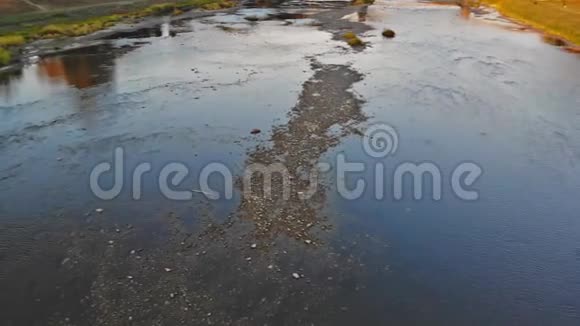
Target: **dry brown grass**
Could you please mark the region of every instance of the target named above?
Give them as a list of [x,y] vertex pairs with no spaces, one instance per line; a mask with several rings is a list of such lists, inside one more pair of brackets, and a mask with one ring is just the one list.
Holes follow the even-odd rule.
[[580,44],[580,0],[483,0],[481,1],[490,4],[497,8],[500,12],[523,23],[533,27],[564,38],[576,44]]

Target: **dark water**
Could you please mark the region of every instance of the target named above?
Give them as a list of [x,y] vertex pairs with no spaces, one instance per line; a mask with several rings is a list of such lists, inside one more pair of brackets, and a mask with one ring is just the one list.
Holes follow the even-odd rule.
[[[577,325],[580,321],[580,112],[580,58],[541,42],[539,35],[514,31],[510,25],[482,19],[464,19],[457,8],[404,2],[377,4],[369,9],[366,22],[376,28],[362,37],[372,45],[360,53],[347,50],[342,42],[331,40],[331,34],[310,26],[310,20],[297,19],[291,26],[279,20],[247,22],[242,15],[260,15],[269,10],[245,9],[238,15],[220,15],[171,27],[188,30],[174,37],[140,34],[139,39],[109,40],[98,45],[42,59],[16,73],[0,75],[0,223],[61,215],[80,216],[101,206],[120,220],[145,219],[169,208],[182,209],[183,204],[163,199],[154,180],[145,180],[144,201],[132,202],[128,190],[113,201],[103,202],[93,196],[87,183],[91,167],[102,161],[110,160],[117,145],[125,149],[128,168],[147,160],[156,172],[169,161],[185,162],[193,172],[210,162],[221,162],[240,173],[255,144],[268,144],[272,126],[286,125],[304,82],[313,75],[310,57],[327,64],[349,64],[365,77],[354,85],[354,92],[365,101],[361,110],[369,117],[361,129],[381,121],[395,127],[401,140],[396,154],[382,161],[365,155],[358,135],[345,136],[336,147],[329,147],[319,160],[333,162],[337,153],[372,166],[381,161],[390,172],[400,163],[429,161],[439,165],[444,181],[442,200],[394,200],[388,187],[384,200],[376,200],[369,189],[360,200],[343,200],[331,186],[322,205],[337,229],[335,243],[349,243],[360,234],[369,234],[388,243],[388,247],[368,243],[352,252],[364,252],[366,289],[347,302],[353,311],[365,311],[365,315],[345,314],[343,323],[363,321],[373,324],[474,324]],[[475,185],[481,198],[468,203],[454,196],[447,181],[454,167],[465,160],[477,163],[485,172]],[[211,202],[217,216],[225,216],[237,210],[238,200]],[[398,38],[385,42],[379,34],[384,27],[396,29]],[[371,171],[348,177],[351,184],[357,176],[373,181]],[[248,132],[255,127],[263,131],[255,137]],[[184,184],[196,184],[193,175]],[[3,240],[4,247],[17,239]]]

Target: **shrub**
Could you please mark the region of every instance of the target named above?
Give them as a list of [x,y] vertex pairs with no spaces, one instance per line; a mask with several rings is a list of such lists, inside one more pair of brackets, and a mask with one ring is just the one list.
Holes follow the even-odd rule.
[[353,39],[357,38],[356,34],[352,32],[347,32],[343,34],[343,38],[347,40],[352,39]]
[[364,43],[355,33],[351,32],[348,32],[344,34],[343,33],[343,37],[350,46],[353,47],[363,46],[365,44]]
[[201,5],[201,8],[207,10],[214,10],[225,9],[233,7],[236,5],[235,2],[231,1],[219,1],[215,2],[211,2],[207,3]]
[[122,16],[118,15],[112,15],[99,18],[93,19],[80,23],[56,24],[48,25],[40,29],[38,35],[43,38],[48,38],[66,36],[80,36],[90,34],[111,26],[116,22],[122,19]]
[[376,1],[372,0],[352,0],[351,4],[354,5],[370,5],[374,3]]
[[140,16],[144,16],[159,15],[168,14],[174,11],[176,7],[174,4],[168,3],[164,3],[160,4],[156,4],[146,8],[141,12]]
[[207,10],[217,10],[222,9],[219,3],[215,2],[214,3],[210,3],[202,5],[201,8]]
[[547,35],[543,35],[543,40],[549,44],[560,47],[568,45],[567,44],[567,42],[561,38],[556,36],[545,34]]
[[0,46],[3,47],[17,46],[25,43],[25,39],[23,36],[19,35],[7,35],[5,36],[0,36]]
[[348,39],[347,42],[351,47],[356,47],[365,45],[364,44],[364,42],[359,38],[355,36],[355,38]]
[[8,64],[11,60],[11,53],[7,50],[3,48],[0,48],[0,66],[3,66]]
[[41,28],[38,34],[43,37],[46,36],[54,36],[65,35],[66,29],[64,25],[60,25],[50,24],[52,25],[48,25]]

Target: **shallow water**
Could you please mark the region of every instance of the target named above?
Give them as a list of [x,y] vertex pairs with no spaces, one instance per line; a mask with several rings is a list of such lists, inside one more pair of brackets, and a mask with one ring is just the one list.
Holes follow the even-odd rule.
[[[308,159],[332,162],[338,153],[372,167],[383,161],[388,174],[401,162],[433,162],[441,169],[444,182],[442,200],[394,199],[388,187],[384,200],[376,200],[369,189],[360,200],[342,199],[331,185],[319,205],[336,229],[329,241],[343,247],[362,234],[386,241],[349,246],[346,251],[356,256],[366,271],[354,281],[364,287],[345,285],[344,297],[327,305],[347,305],[350,309],[336,320],[346,325],[352,322],[385,323],[575,325],[580,321],[580,227],[578,194],[580,189],[580,59],[543,42],[537,34],[519,31],[502,21],[462,16],[457,7],[401,1],[378,3],[367,10],[366,23],[375,28],[361,37],[371,45],[356,53],[318,27],[273,18],[253,23],[242,18],[249,15],[265,19],[278,10],[256,8],[161,27],[181,30],[176,37],[155,33],[139,34],[139,38],[109,40],[91,47],[41,59],[19,72],[0,76],[0,221],[22,221],[35,217],[80,216],[101,206],[117,220],[137,222],[168,210],[183,211],[196,204],[172,202],[161,197],[154,179],[145,179],[142,201],[131,201],[129,190],[113,201],[102,202],[90,192],[88,181],[91,168],[101,161],[111,161],[115,147],[123,146],[129,169],[144,161],[152,163],[154,174],[170,161],[184,162],[193,172],[210,162],[222,162],[237,174],[256,153],[255,145],[272,146],[270,135],[280,128],[291,127],[306,117],[288,115],[302,91],[302,84],[313,75],[312,58],[323,64],[349,65],[365,77],[354,85],[353,92],[364,101],[361,110],[369,119],[355,121],[361,130],[381,121],[394,127],[400,138],[398,152],[382,161],[367,156],[361,146],[361,136],[349,133],[332,146],[314,149]],[[475,185],[481,198],[467,203],[454,196],[447,181],[454,167],[465,160],[477,163],[485,172]],[[239,209],[239,194],[232,200],[209,201],[214,213],[220,220]],[[336,129],[311,131],[316,136],[338,133],[351,125],[338,119]],[[386,40],[379,34],[385,26],[396,30],[397,38]],[[373,181],[372,171],[348,177],[351,186],[357,176]],[[197,176],[191,175],[182,184],[195,186]],[[249,135],[253,127],[263,130],[260,135]],[[274,142],[272,154],[283,155]]]
[[[396,292],[398,303],[384,303],[388,310],[407,309],[422,316],[405,316],[401,321],[412,321],[471,324],[476,320],[478,324],[573,324],[578,322],[580,303],[577,294],[580,290],[578,249],[580,245],[577,195],[580,189],[579,146],[580,62],[577,57],[541,43],[536,34],[507,31],[501,26],[460,18],[455,8],[438,7],[426,9],[390,7],[376,14],[371,6],[367,21],[379,29],[384,26],[395,29],[399,36],[390,42],[381,42],[378,31],[369,32],[365,39],[372,42],[373,47],[350,59],[355,69],[369,74],[353,88],[367,101],[363,109],[373,116],[373,120],[386,122],[396,127],[401,140],[396,155],[389,160],[391,168],[401,162],[436,162],[446,176],[462,161],[474,161],[485,170],[477,186],[481,197],[477,202],[460,202],[446,184],[441,202],[419,201],[369,200],[346,202],[337,198],[336,211],[363,220],[369,229],[380,231],[391,245],[389,263],[400,278],[381,284],[379,291]],[[337,149],[350,154],[352,160],[365,158],[355,140]],[[330,56],[329,62],[342,61],[343,57]]]

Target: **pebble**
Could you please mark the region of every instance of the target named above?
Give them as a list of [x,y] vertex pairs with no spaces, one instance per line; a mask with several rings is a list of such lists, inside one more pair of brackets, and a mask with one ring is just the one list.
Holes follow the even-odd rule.
[[307,239],[308,240],[303,241],[307,244],[311,244],[312,242],[312,241]]
[[254,128],[256,129],[252,129],[250,133],[253,134],[258,134],[262,131],[260,129]]
[[300,275],[297,273],[292,273],[292,277],[295,279],[300,279]]
[[171,272],[173,270],[169,268],[165,268],[163,269],[167,272]]
[[98,213],[99,213],[99,214],[104,212],[104,209],[100,208],[98,208],[94,211]]
[[257,243],[256,245],[255,243],[251,245],[252,250],[253,249],[256,249],[257,247]]

